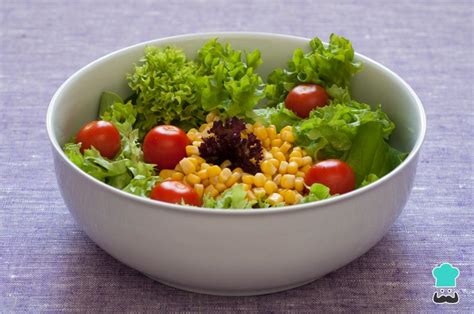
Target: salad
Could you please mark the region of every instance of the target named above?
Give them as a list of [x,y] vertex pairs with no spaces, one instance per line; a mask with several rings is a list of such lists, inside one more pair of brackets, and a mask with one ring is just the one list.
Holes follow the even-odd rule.
[[211,39],[198,50],[196,59],[189,59],[179,47],[146,47],[143,58],[137,62],[133,72],[126,75],[131,95],[125,99],[111,91],[104,91],[100,98],[97,120],[85,124],[70,142],[64,145],[64,153],[74,164],[93,177],[114,187],[136,195],[166,202],[211,208],[238,209],[275,207],[313,202],[343,194],[376,181],[399,165],[407,155],[387,143],[395,125],[383,111],[380,105],[374,108],[352,99],[349,89],[351,77],[363,69],[363,64],[354,60],[354,51],[348,39],[332,34],[326,48],[318,37],[310,41],[308,52],[297,48],[285,68],[274,69],[265,80],[256,71],[263,61],[258,49],[250,52],[233,49],[230,44]]

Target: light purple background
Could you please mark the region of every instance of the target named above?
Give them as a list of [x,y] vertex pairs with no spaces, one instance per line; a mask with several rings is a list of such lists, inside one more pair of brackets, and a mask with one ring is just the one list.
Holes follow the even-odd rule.
[[[239,310],[277,312],[384,310],[408,311],[452,309],[466,311],[473,310],[473,174],[472,169],[473,133],[473,1],[353,1],[207,1],[30,1],[0,0],[0,311],[108,310],[113,311],[233,311]],[[402,76],[416,91],[424,103],[428,117],[428,134],[423,148],[414,189],[405,210],[383,240],[366,254],[349,265],[311,284],[289,291],[266,296],[234,298],[200,295],[177,290],[155,282],[116,261],[91,242],[72,219],[58,191],[44,122],[47,106],[54,92],[67,77],[91,61],[109,52],[142,41],[179,34],[211,31],[248,31],[271,32],[310,37],[317,35],[326,41],[331,31],[350,38],[356,50],[384,64]],[[434,281],[430,269],[442,262],[450,262],[461,270],[458,285],[460,304],[451,306],[433,304]]]

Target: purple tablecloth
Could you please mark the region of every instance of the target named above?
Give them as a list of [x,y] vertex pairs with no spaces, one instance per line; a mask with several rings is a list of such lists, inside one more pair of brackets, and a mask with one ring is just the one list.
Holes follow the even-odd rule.
[[[474,249],[473,180],[473,49],[473,1],[368,1],[260,1],[140,1],[34,1],[2,0],[0,4],[0,257],[0,311],[54,311],[63,310],[92,311],[236,311],[240,310],[274,312],[385,310],[399,311],[474,310],[472,266]],[[428,117],[428,134],[423,148],[414,189],[403,213],[381,242],[366,254],[347,266],[315,282],[293,290],[266,296],[229,298],[188,293],[159,284],[115,260],[95,245],[78,227],[69,213],[58,191],[45,126],[45,115],[50,98],[62,82],[80,67],[109,52],[142,41],[184,33],[237,30],[282,33],[310,37],[317,35],[326,40],[332,31],[352,39],[356,50],[384,64],[402,76],[416,91],[424,103]],[[435,290],[431,269],[440,262],[449,262],[461,269],[457,284],[460,300],[458,305],[436,305],[430,300]]]

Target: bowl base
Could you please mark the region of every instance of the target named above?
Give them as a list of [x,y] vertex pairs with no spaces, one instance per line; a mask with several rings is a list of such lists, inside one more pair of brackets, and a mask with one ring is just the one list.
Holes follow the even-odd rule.
[[158,278],[148,274],[144,273],[148,277],[158,282],[171,287],[190,292],[202,294],[222,296],[254,296],[259,295],[270,294],[284,291],[299,287],[310,283],[318,279],[319,277],[293,284],[265,289],[251,290],[216,290],[208,289],[197,287],[178,284]]

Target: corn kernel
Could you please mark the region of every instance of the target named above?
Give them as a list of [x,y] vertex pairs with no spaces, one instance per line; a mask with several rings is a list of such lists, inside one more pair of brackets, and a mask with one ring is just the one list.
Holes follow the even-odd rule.
[[208,129],[208,124],[202,124],[199,128],[199,132],[203,133],[203,131],[204,133],[207,127]]
[[299,171],[296,173],[296,177],[300,177],[304,178],[305,177],[305,173],[303,171]]
[[235,168],[233,171],[234,173],[238,173],[242,174],[243,173],[243,169],[239,167]]
[[271,142],[271,146],[274,147],[279,147],[281,146],[283,142],[282,140],[278,138],[274,138]]
[[228,168],[224,168],[220,173],[218,177],[219,177],[219,182],[225,183],[230,177],[232,175],[232,171]]
[[183,173],[179,172],[175,172],[170,178],[172,180],[174,180],[179,181],[183,179],[184,177]]
[[304,178],[302,177],[296,177],[295,180],[294,186],[295,190],[299,192],[303,192],[304,188]]
[[275,153],[273,153],[274,158],[275,158],[281,162],[286,161],[286,158],[283,152],[279,151]]
[[198,167],[199,163],[198,159],[197,159],[193,157],[187,157],[188,160],[194,164],[196,168]]
[[295,200],[295,204],[296,204],[300,203],[303,197],[300,193],[296,192],[295,195],[296,193]]
[[233,185],[238,182],[242,175],[240,174],[242,173],[234,172],[228,179],[225,183],[227,187],[231,187]]
[[210,166],[210,165],[206,163],[202,163],[200,166],[202,170],[208,169]]
[[280,133],[281,135],[282,140],[287,142],[292,143],[295,141],[294,135],[292,131],[283,131]]
[[268,160],[278,169],[280,164],[280,161],[278,159],[272,158]]
[[201,178],[197,175],[193,173],[189,174],[186,177],[187,182],[191,185],[193,185],[197,184],[201,182]]
[[253,133],[256,135],[258,139],[263,140],[267,138],[268,136],[267,131],[265,127],[255,127]]
[[295,147],[290,154],[289,156],[290,158],[295,157],[302,157],[302,154],[300,150],[296,150]]
[[263,153],[263,159],[266,160],[272,158],[273,158],[273,156],[271,152],[265,150]]
[[307,173],[311,167],[312,166],[308,164],[308,165],[305,166],[300,169],[300,171],[305,172],[303,173]]
[[284,127],[283,127],[280,132],[280,133],[284,132],[288,132],[288,131],[292,132],[293,131],[293,127],[288,125]]
[[295,180],[295,176],[290,174],[286,174],[282,176],[280,184],[281,187],[287,189],[292,189],[294,186]]
[[196,140],[192,142],[192,145],[199,148],[200,144],[201,146],[202,141],[201,141]]
[[164,169],[160,171],[159,176],[164,179],[170,178],[175,172],[174,170],[168,169]]
[[267,181],[264,186],[265,192],[269,195],[270,195],[276,191],[277,191],[278,187],[276,183],[272,181]]
[[279,185],[281,181],[282,176],[283,175],[279,174],[277,175],[273,178],[273,182],[277,185]]
[[254,177],[254,185],[257,187],[263,187],[265,183],[266,179],[265,175],[264,174],[259,172],[260,173],[256,173]]
[[271,146],[271,139],[267,137],[268,138],[265,138],[262,142],[263,146],[268,148],[269,147]]
[[302,156],[303,166],[310,165],[312,164],[312,158],[309,156],[304,156],[303,158]]
[[283,196],[286,203],[290,205],[295,203],[296,199],[296,195],[294,191],[292,190],[285,190],[282,196]]
[[256,197],[258,199],[259,199],[263,198],[266,194],[266,192],[264,188],[262,187],[255,187],[257,188],[253,188],[252,191]]
[[274,125],[272,125],[267,128],[267,133],[268,137],[272,140],[276,138],[277,133],[276,129]]
[[298,164],[295,162],[294,161],[290,161],[288,164],[287,171],[287,173],[292,174],[296,174],[298,171]]
[[245,191],[249,191],[251,189],[251,185],[243,183],[242,184],[242,189]]
[[289,162],[295,162],[298,166],[299,167],[303,166],[303,161],[302,157],[290,157],[289,160]]
[[197,176],[202,180],[207,179],[208,177],[207,170],[205,169],[203,169],[197,172]]
[[226,188],[227,190],[227,186],[223,183],[220,182],[216,184],[215,187],[219,192],[221,192],[225,190]]
[[195,158],[193,159],[197,160],[197,162],[199,165],[205,163],[206,161],[206,160],[198,155],[193,155],[189,158]]
[[216,197],[219,193],[219,192],[213,185],[209,185],[209,186],[205,188],[204,193],[211,196],[212,197]]
[[229,160],[225,160],[220,166],[222,169],[230,167],[231,163],[232,164]]
[[191,185],[188,181],[185,175],[181,181],[183,181],[181,182],[187,185]]
[[254,182],[254,177],[252,175],[245,173],[242,176],[242,182],[248,184],[248,185],[252,185]]
[[214,112],[210,112],[206,117],[206,122],[208,123],[213,122],[216,118],[216,114]]
[[288,142],[286,141],[281,145],[280,150],[283,153],[287,153],[290,149],[293,146]]
[[279,147],[271,147],[270,150],[270,151],[274,156],[277,152],[281,152],[280,151]]
[[202,179],[202,183],[205,187],[209,186],[210,182],[209,179],[204,179],[203,181]]
[[194,189],[199,196],[200,197],[202,197],[204,192],[204,186],[201,184],[195,184],[194,187]]
[[268,160],[264,160],[261,164],[261,169],[264,174],[274,175],[277,171],[277,169],[273,163]]
[[174,170],[179,172],[183,172],[183,170],[179,163],[175,166]]
[[196,155],[200,154],[199,153],[199,151],[198,147],[197,147],[193,145],[187,145],[186,148],[186,152],[187,156]]
[[188,174],[192,173],[196,171],[196,166],[190,158],[184,158],[179,162],[179,166],[181,167],[183,173]]
[[206,169],[207,171],[208,177],[212,177],[220,175],[221,169],[219,166],[215,165],[212,166]]
[[287,161],[282,161],[280,164],[278,172],[281,174],[285,174],[287,173],[288,163]]
[[248,132],[253,133],[253,130],[254,128],[252,124],[246,124],[246,128]]
[[212,176],[214,177],[210,177],[209,180],[210,184],[213,185],[217,185],[219,182],[218,176]]
[[284,199],[283,198],[279,193],[273,193],[267,198],[267,202],[272,205],[275,205],[280,203],[283,202]]
[[255,195],[252,191],[253,190],[249,190],[248,192],[247,190],[247,198],[250,200],[256,200],[256,196]]

